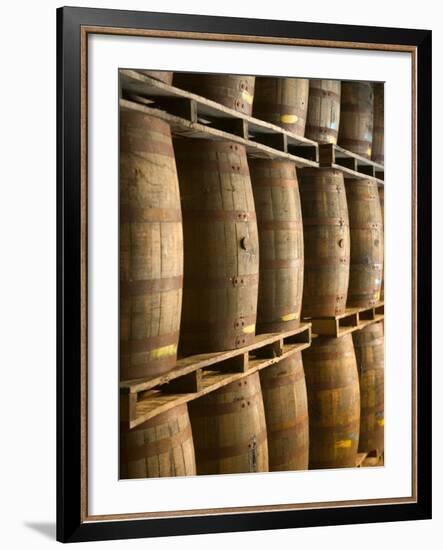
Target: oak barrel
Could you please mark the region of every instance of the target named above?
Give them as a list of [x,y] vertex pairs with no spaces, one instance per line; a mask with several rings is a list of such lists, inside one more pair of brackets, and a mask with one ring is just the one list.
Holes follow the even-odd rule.
[[184,288],[180,347],[184,354],[229,350],[245,346],[254,341],[257,309],[259,258],[257,223],[250,177],[245,147],[233,143],[194,139],[176,139],[175,146],[181,193],[184,225]]
[[338,144],[344,148],[370,160],[372,152],[373,132],[373,114],[374,107],[373,103],[374,97],[372,84],[368,82],[349,82],[343,81],[341,88],[341,114]]
[[372,307],[380,300],[380,295],[383,267],[383,225],[377,183],[372,180],[345,179],[346,195],[348,204],[351,245],[350,273],[347,306],[352,307]]
[[306,137],[320,143],[331,143],[336,144],[339,130],[340,116],[341,81],[335,80],[315,80],[311,79],[309,82],[309,94],[307,118],[306,129],[305,133]]
[[171,71],[154,71],[142,70],[140,72],[148,76],[156,79],[165,83],[169,85],[171,85],[173,81],[173,72]]
[[162,413],[134,428],[129,430],[122,430],[120,436],[120,477],[124,479],[166,477],[196,475],[195,455],[190,421],[186,404],[182,404]]
[[255,83],[255,87],[253,107],[253,113],[255,117],[273,123],[286,129],[300,136],[304,137],[308,104],[309,88],[309,80],[297,78],[261,77],[257,77]]
[[174,73],[174,85],[178,87],[189,91],[222,104],[232,109],[246,114],[251,115],[254,96],[254,92],[255,76],[220,74]]
[[378,163],[384,164],[384,83],[374,83],[374,107],[373,130],[372,160]]
[[198,474],[224,474],[268,471],[268,456],[267,437],[263,403],[259,374],[256,372],[247,377],[232,383],[189,403],[189,411],[194,439],[195,452]]
[[338,338],[331,338],[319,337],[314,339],[310,348],[303,351],[303,361],[307,387],[309,418],[309,469],[339,468],[355,466],[359,437],[360,413],[360,401],[359,380],[355,355],[351,333]]
[[275,332],[293,329],[299,326],[303,286],[303,231],[299,191],[295,166],[293,162],[262,159],[250,159],[249,163],[256,211],[260,248],[260,269],[258,293],[257,330],[261,332]]
[[304,246],[304,277],[302,311],[302,317],[318,317],[339,315],[345,311],[349,279],[350,237],[348,211],[343,176],[342,172],[334,169],[313,169],[309,168],[298,171],[303,220]]
[[361,404],[359,452],[383,451],[384,447],[384,340],[382,323],[378,322],[352,333],[359,375]]
[[[385,231],[384,208],[384,184],[382,184],[378,186],[378,190],[380,202],[382,220],[383,228],[383,253],[384,251],[384,237]],[[384,300],[384,280],[385,266],[385,262],[383,261],[382,284],[381,283],[380,298],[382,300]]]
[[269,466],[269,471],[280,471],[303,470],[308,469],[309,455],[309,429],[307,397],[305,378],[301,356],[301,352],[297,352],[275,364],[260,371],[260,378],[263,395],[268,440]]
[[121,114],[120,163],[120,379],[157,376],[175,367],[179,334],[183,275],[183,241],[181,207],[176,167],[170,129],[167,123],[141,113],[122,110]]

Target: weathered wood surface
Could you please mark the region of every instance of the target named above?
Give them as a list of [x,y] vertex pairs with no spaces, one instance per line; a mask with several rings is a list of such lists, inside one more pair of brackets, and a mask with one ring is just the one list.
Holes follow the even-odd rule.
[[332,169],[298,170],[300,185],[299,184],[303,218],[304,248],[304,278],[302,312],[303,317],[315,317],[332,316],[345,313],[349,276],[350,237],[348,213],[343,175],[340,171]]
[[380,184],[384,184],[384,166],[334,144],[321,144],[319,147],[319,159],[320,167],[330,167],[342,171],[344,175],[347,179],[370,179]]
[[146,422],[131,430],[121,429],[120,438],[120,475],[121,479],[167,477],[196,475],[195,457],[191,426],[186,405],[180,405]]
[[384,337],[381,323],[374,323],[357,332],[353,333],[353,339],[359,375],[361,403],[360,428],[359,452],[368,452],[376,450],[380,453],[384,448]]
[[259,263],[259,247],[256,214],[245,148],[231,142],[218,142],[176,139],[174,143],[179,176],[183,215],[184,245],[184,282],[180,348],[184,355],[239,348],[254,341],[257,309]]
[[255,84],[255,91],[253,107],[253,113],[256,118],[268,121],[291,131],[300,136],[304,136],[307,115],[309,91],[309,79],[278,77],[257,77]]
[[184,89],[222,104],[237,111],[250,115],[252,112],[252,108],[254,97],[254,89],[255,77],[251,76],[222,74],[175,73],[174,78],[174,86]]
[[201,475],[258,472],[265,472],[269,470],[268,457],[267,435],[262,394],[258,372],[228,385],[216,391],[189,404],[189,411],[194,439],[197,473]]
[[[384,252],[384,232],[385,234],[384,227],[385,223],[384,216],[384,186],[380,185],[379,184],[378,189],[381,212],[383,227],[383,254]],[[385,265],[383,260],[383,266],[382,281],[380,293],[380,299],[384,301],[384,279]]]
[[300,351],[268,368],[260,371],[260,380],[262,389],[268,438],[269,464],[269,471],[281,471],[304,470],[308,469],[309,457],[309,425],[305,376]]
[[384,164],[384,83],[374,83],[374,109],[373,142],[371,159],[378,163]]
[[384,304],[382,301],[368,308],[346,308],[345,312],[341,314],[332,316],[327,316],[309,319],[312,324],[312,330],[313,334],[323,336],[340,337],[346,334],[362,329],[367,326],[380,321],[384,320]]
[[144,376],[152,378],[173,368],[176,361],[182,299],[183,263],[183,247],[182,220],[178,182],[170,129],[164,121],[140,113],[122,110],[121,114],[120,165],[120,379],[125,380]]
[[343,81],[341,88],[341,105],[340,124],[338,142],[339,145],[364,157],[370,159],[372,154],[373,132],[374,96],[372,83],[367,82]]
[[303,352],[303,362],[307,387],[309,418],[309,468],[314,469],[354,467],[356,462],[359,438],[360,414],[360,400],[359,381],[355,354],[351,334],[338,338],[319,337],[313,340],[311,347]]
[[318,80],[311,79],[309,82],[309,94],[307,120],[305,136],[319,143],[329,143],[336,144],[337,140],[340,120],[341,81],[335,80]]
[[379,302],[383,268],[383,224],[377,183],[371,180],[345,180],[346,196],[348,205],[351,242],[351,252],[349,285],[347,307],[370,307]]
[[299,191],[295,166],[293,162],[251,159],[249,163],[256,211],[260,246],[260,271],[258,296],[257,329],[261,332],[273,332],[289,330],[298,326],[300,319],[301,304],[303,288],[303,231]]
[[173,72],[171,71],[157,71],[141,70],[140,72],[145,75],[156,79],[169,85],[172,85],[173,79]]

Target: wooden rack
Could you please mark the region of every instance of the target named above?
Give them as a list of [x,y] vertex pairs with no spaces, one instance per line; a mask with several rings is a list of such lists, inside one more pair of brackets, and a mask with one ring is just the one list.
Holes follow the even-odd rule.
[[287,332],[257,335],[253,343],[240,349],[196,355],[179,359],[175,368],[166,374],[155,378],[124,381],[120,383],[120,412],[121,422],[130,429],[180,404],[193,400],[278,362],[285,358],[310,346],[311,340],[311,323],[302,323],[298,328]]
[[344,149],[338,145],[332,144],[321,144],[319,147],[319,159],[320,167],[329,167],[341,170],[347,179],[368,179],[376,181],[379,184],[384,184],[384,166]]
[[375,450],[368,453],[359,453],[358,452],[355,467],[367,467],[384,466],[384,453],[377,450]]
[[250,156],[261,158],[277,158],[291,160],[299,167],[318,167],[319,154],[318,143],[295,134],[276,125],[257,119],[208,99],[164,83],[133,70],[120,70],[120,84],[122,91],[120,106],[124,109],[131,109],[141,111],[164,120],[170,124],[172,133],[177,136],[208,139],[228,140],[245,146]]
[[375,306],[368,308],[348,308],[343,314],[329,317],[309,318],[304,319],[312,323],[312,332],[317,335],[335,337],[340,337],[344,335],[363,328],[373,323],[375,323],[384,319],[384,302],[378,302]]

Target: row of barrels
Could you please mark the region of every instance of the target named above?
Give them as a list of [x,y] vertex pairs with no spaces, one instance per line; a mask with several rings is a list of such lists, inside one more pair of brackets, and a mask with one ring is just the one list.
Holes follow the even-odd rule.
[[136,428],[121,433],[120,478],[135,478],[279,471],[352,467],[356,465],[357,452],[383,451],[384,442],[384,405],[383,400],[384,358],[383,328],[380,322],[339,338],[317,337],[307,350],[292,355],[258,373],[254,373],[194,401],[181,405],[146,422]]
[[346,149],[379,163],[384,163],[384,87],[382,83],[294,78],[260,77],[187,73],[153,72],[145,71],[149,75],[218,102],[233,109],[275,124],[320,143],[337,143]]
[[345,180],[342,172],[332,169],[301,169],[297,173],[294,162],[247,158],[244,146],[229,142],[187,138],[172,139],[168,123],[136,111],[121,112],[120,167],[120,360],[122,380],[161,375],[175,366],[178,352],[187,355],[240,348],[252,342],[257,332],[278,332],[297,328],[301,317],[334,316],[345,312],[345,307],[370,307],[379,301],[383,266],[383,225],[377,185],[373,180]]

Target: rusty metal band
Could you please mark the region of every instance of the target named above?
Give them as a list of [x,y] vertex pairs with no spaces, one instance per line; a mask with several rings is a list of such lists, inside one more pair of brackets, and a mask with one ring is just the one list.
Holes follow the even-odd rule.
[[[271,324],[276,321],[281,321],[283,317],[293,317],[289,320],[299,319],[299,311],[301,303],[301,295],[296,297],[296,301],[291,303],[287,303],[283,306],[278,307],[272,306],[268,306],[263,302],[259,301],[258,306],[258,310],[262,314],[258,316],[258,324],[264,325]],[[266,291],[264,291],[265,297],[266,295]],[[261,318],[265,318],[263,322]],[[265,319],[269,320],[267,323]]]
[[[358,338],[361,334],[360,332],[355,335],[357,336],[354,342],[354,346],[357,348],[371,348],[377,346],[383,346],[384,344],[384,336],[378,336],[375,338],[371,339],[367,341],[363,341],[362,338]],[[362,336],[366,336],[365,332]]]
[[323,218],[317,217],[319,218],[303,218],[303,226],[338,226],[349,227],[349,220],[342,218]]
[[156,208],[134,207],[121,205],[120,210],[120,223],[154,223],[169,222],[178,223],[182,221],[182,214],[181,209],[165,208]]
[[183,208],[184,223],[190,223],[194,221],[224,221],[247,222],[256,221],[256,211],[226,210],[193,209]]
[[302,220],[293,220],[289,221],[283,220],[274,220],[264,221],[258,220],[258,227],[259,231],[279,231],[288,230],[288,231],[295,230],[300,230],[303,226]]
[[123,134],[128,131],[146,132],[146,139],[152,139],[152,133],[157,133],[171,138],[170,125],[157,117],[151,116],[138,111],[127,111],[123,110],[120,115],[121,133]]
[[362,115],[367,114],[372,120],[372,116],[373,102],[366,100],[361,99],[363,98],[358,98],[358,102],[355,103],[351,102],[345,102],[341,101],[341,113],[358,113]]
[[328,135],[330,135],[336,138],[338,135],[338,130],[329,127],[314,125],[308,123],[305,128],[305,132],[310,133],[320,133]]
[[260,258],[260,271],[265,270],[285,269],[289,269],[298,268],[304,264],[304,257],[292,259],[279,259],[267,260],[263,258]]
[[163,412],[135,427],[127,431],[133,432],[138,431],[142,431],[165,424],[172,420],[174,421],[182,417],[186,418],[187,422],[189,422],[189,419],[187,405],[188,404],[184,403],[175,406],[167,411]]
[[[333,346],[331,349],[335,351],[326,351],[322,345],[321,352],[314,344],[304,356],[304,364],[309,365],[311,362],[311,358],[313,363],[318,361],[333,360],[342,360],[348,358],[355,358],[355,353],[353,348],[342,351],[336,351],[338,346]],[[334,386],[329,389],[336,389]],[[350,377],[354,380],[353,376]],[[328,383],[331,384],[330,380]]]
[[172,449],[179,447],[187,441],[192,442],[192,430],[190,425],[179,432],[167,438],[165,438],[155,441],[150,442],[140,446],[126,448],[125,456],[127,461],[130,462],[145,459],[167,453]]
[[[197,461],[219,460],[241,455],[246,454],[252,451],[251,443],[245,442],[245,443],[237,445],[208,448],[198,448],[198,443],[195,447]],[[263,445],[267,440],[267,435],[266,430],[264,430],[255,435],[255,442],[258,447]]]
[[170,277],[151,279],[146,280],[120,281],[120,292],[122,297],[135,296],[140,296],[157,293],[172,291],[181,289],[183,285],[183,276],[177,276],[173,277]]
[[305,256],[305,263],[304,261],[305,268],[322,268],[328,266],[336,266],[338,267],[348,265],[350,264],[350,256],[323,257],[314,256],[313,258]]
[[321,306],[334,305],[334,313],[329,315],[311,315],[312,317],[317,318],[330,318],[335,317],[336,313],[335,312],[336,308],[342,305],[344,309],[346,295],[340,295],[336,294],[332,295],[323,295],[320,293],[316,293],[314,296],[316,300],[312,299],[313,297],[304,292],[303,299],[303,308],[307,309],[312,308],[316,306],[320,306],[319,310],[323,308]]
[[120,375],[120,380],[131,380],[139,378],[156,377],[166,373],[176,366],[176,356],[175,354],[168,357],[164,357],[146,360],[140,365],[133,365],[130,363],[131,359],[131,355],[126,355],[121,354]]
[[383,228],[383,224],[381,223],[375,223],[369,222],[367,223],[360,223],[354,224],[352,223],[350,227],[351,228],[351,232],[354,230],[368,230],[366,229],[382,230]]
[[[327,432],[327,435],[331,436],[331,427],[335,428],[334,435],[339,436],[353,440],[358,443],[358,436],[356,439],[355,437],[359,432],[359,407],[356,408],[358,416],[352,419],[348,422],[344,424],[343,423],[337,424],[335,423],[331,425],[327,424],[322,424],[316,423],[312,417],[312,415],[310,419],[310,427],[312,426],[316,432]],[[321,438],[316,440],[321,442]],[[315,441],[312,437],[311,442]]]
[[[259,390],[255,393],[248,396],[240,393],[235,397],[236,390],[234,389],[229,392],[234,394],[234,401],[222,403],[215,403],[209,398],[196,400],[192,403],[191,414],[192,418],[211,418],[217,416],[222,416],[242,411],[247,412],[248,408],[262,401],[262,393],[259,386]],[[228,393],[225,389],[225,394]]]
[[195,185],[201,185],[202,174],[216,174],[221,175],[223,174],[244,176],[250,178],[249,166],[243,162],[230,161],[203,160],[187,158],[178,160],[177,163],[179,169],[179,173],[189,175],[195,173],[199,175],[195,180]]
[[283,188],[298,189],[298,182],[296,177],[292,178],[272,177],[274,176],[266,177],[261,176],[256,178],[252,173],[252,184],[253,188],[256,187]]
[[274,376],[268,375],[269,368],[264,370],[260,378],[262,388],[267,389],[272,389],[295,384],[305,379],[304,372],[302,368],[298,368],[296,371],[286,375],[278,375]]
[[298,416],[290,422],[285,425],[280,424],[274,425],[270,422],[267,426],[269,439],[273,438],[277,439],[290,437],[291,439],[296,437],[300,432],[300,427],[308,424],[308,414]]
[[[165,156],[174,159],[174,151],[171,139],[170,143],[156,141],[145,136],[128,136],[127,134],[123,134],[120,139],[120,152],[126,154],[141,154],[139,153]],[[171,166],[175,169],[174,165]]]
[[341,98],[341,94],[339,94],[335,92],[321,88],[310,86],[309,91],[309,96],[318,97],[322,99],[330,98],[335,101],[339,103],[340,103]]
[[368,264],[357,263],[351,262],[351,272],[361,271],[364,272],[378,272],[382,271],[384,265],[380,263]]
[[340,145],[346,149],[350,147],[348,146],[355,147],[363,147],[366,149],[365,150],[372,145],[372,141],[368,140],[362,140],[347,138],[342,138],[340,141]]
[[148,338],[138,340],[120,341],[120,349],[122,353],[135,353],[148,352],[164,346],[178,343],[179,331],[176,332],[153,336]]
[[[318,181],[318,179],[310,176],[306,178],[303,177],[300,185],[300,193],[303,198],[306,192],[306,199],[311,198],[313,193],[330,193],[332,194],[345,193],[345,187],[343,181],[341,183],[331,177],[332,178],[326,178],[330,181]],[[304,181],[305,179],[310,180],[316,179],[317,181],[314,183],[310,181]]]
[[206,273],[202,272],[197,274],[193,273],[187,276],[184,283],[184,290],[197,290],[201,291],[204,289],[211,289],[209,290],[217,289],[243,287],[251,288],[257,286],[259,281],[259,273],[240,275],[235,275],[230,277],[222,276],[213,277]]
[[[198,163],[201,161],[207,160],[207,154],[210,153],[214,154],[221,153],[237,154],[241,157],[246,157],[246,149],[244,145],[228,141],[214,141],[198,139],[192,140],[181,140],[174,140],[174,146],[176,153],[176,158],[181,162],[186,162],[186,161]],[[244,158],[242,162],[246,162]]]
[[293,123],[289,123],[292,125],[298,125],[300,120],[305,121],[307,113],[306,109],[299,108],[297,105],[291,105],[278,102],[264,101],[254,105],[254,117],[265,120],[268,119],[276,120],[281,122],[280,117],[286,115],[297,115],[297,120]]
[[255,324],[256,320],[256,315],[243,316],[239,312],[236,317],[227,318],[216,321],[203,320],[205,321],[189,321],[182,318],[181,329],[182,334],[186,334],[188,339],[191,337],[196,340],[202,340],[206,341],[208,332],[212,335],[219,334],[223,334],[227,335],[231,332],[242,334],[242,327],[239,327],[236,332],[235,327],[235,323],[240,319],[244,321],[244,326],[249,326]]
[[339,183],[343,182],[343,172],[335,168],[327,167],[322,167],[318,168],[304,168],[298,171],[300,182],[313,180],[314,181],[321,181],[327,178],[335,182],[332,178],[340,179]]

